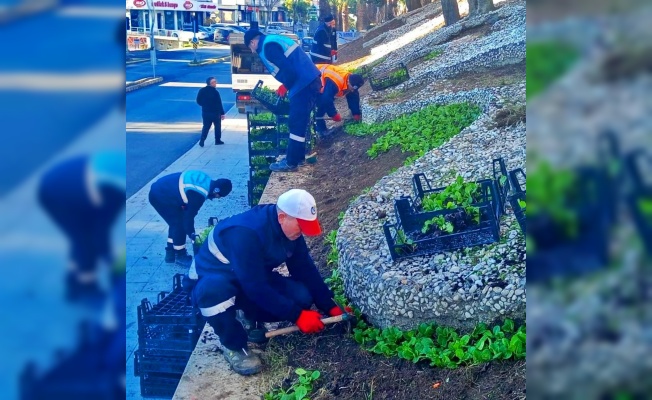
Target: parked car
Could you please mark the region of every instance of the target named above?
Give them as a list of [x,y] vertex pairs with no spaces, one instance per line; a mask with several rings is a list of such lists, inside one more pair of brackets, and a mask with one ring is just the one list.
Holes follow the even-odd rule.
[[304,37],[302,40],[302,49],[306,52],[310,52],[313,42],[313,37]]

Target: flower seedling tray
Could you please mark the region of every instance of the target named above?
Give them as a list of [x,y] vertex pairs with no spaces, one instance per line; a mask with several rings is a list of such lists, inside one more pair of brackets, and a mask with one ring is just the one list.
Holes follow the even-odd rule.
[[409,80],[410,79],[409,72],[406,66],[402,63],[400,63],[398,68],[392,70],[380,77],[370,76],[369,81],[373,91],[377,91],[386,89],[400,84]]
[[263,87],[263,81],[259,79],[252,92],[252,96],[257,100],[265,107],[273,113],[277,115],[289,115],[290,107],[289,99],[288,101],[287,97],[280,97],[275,93]]

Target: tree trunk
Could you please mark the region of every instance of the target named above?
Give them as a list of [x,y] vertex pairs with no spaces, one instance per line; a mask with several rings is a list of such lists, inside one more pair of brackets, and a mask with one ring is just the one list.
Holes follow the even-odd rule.
[[420,0],[406,0],[406,5],[408,13],[409,12],[421,7],[422,5]]
[[468,0],[469,6],[469,17],[484,14],[493,11],[495,8],[492,0]]
[[456,0],[441,0],[442,10],[446,26],[449,26],[460,20],[459,8]]
[[340,14],[342,20],[341,31],[345,32],[349,30],[349,8],[347,3],[343,3],[342,5],[342,9]]
[[366,4],[364,0],[358,0],[356,9],[357,13],[356,28],[357,31],[361,31],[366,29],[367,23],[368,18],[366,14]]
[[322,21],[324,17],[331,13],[329,1],[327,0],[319,0],[319,20]]

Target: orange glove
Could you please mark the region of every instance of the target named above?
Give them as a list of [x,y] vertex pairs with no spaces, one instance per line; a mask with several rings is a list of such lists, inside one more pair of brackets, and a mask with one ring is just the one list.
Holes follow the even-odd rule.
[[361,115],[353,115],[353,118],[354,120],[359,122],[360,120],[361,122]]
[[318,312],[310,310],[303,310],[300,315],[296,323],[301,332],[308,334],[311,333],[315,333],[319,332],[324,329],[324,325],[321,320],[321,316]]
[[340,114],[338,112],[336,115],[332,117],[332,120],[336,122],[338,122],[342,121],[342,118]]
[[337,56],[337,50],[331,50],[331,56]]
[[[337,306],[335,306],[329,311],[329,315],[333,317],[338,316],[343,314],[342,310]],[[345,309],[347,313],[352,313],[353,311],[350,306],[349,308],[348,305]]]
[[278,96],[283,97],[285,97],[288,91],[286,87],[283,85],[281,85],[277,90],[276,92]]

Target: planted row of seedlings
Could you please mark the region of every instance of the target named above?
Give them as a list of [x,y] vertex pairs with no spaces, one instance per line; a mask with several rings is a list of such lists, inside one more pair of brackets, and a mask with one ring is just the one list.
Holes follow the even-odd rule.
[[503,158],[493,160],[493,179],[485,179],[474,182],[466,182],[459,175],[453,183],[445,187],[433,188],[430,180],[423,174],[414,174],[413,179],[413,188],[414,196],[404,196],[394,201],[396,223],[385,223],[383,227],[392,258],[396,260],[412,256],[434,254],[474,246],[494,243],[499,240],[499,219],[505,212],[505,206],[510,188],[508,174]]
[[174,393],[196,344],[203,329],[204,323],[198,309],[191,304],[190,296],[182,287],[182,274],[176,274],[173,278],[173,287],[171,292],[159,292],[157,304],[152,305],[147,299],[143,299],[137,308],[138,326],[138,340],[139,348],[135,351],[134,370],[134,375],[140,377],[141,396],[146,397],[160,397],[171,398]]

